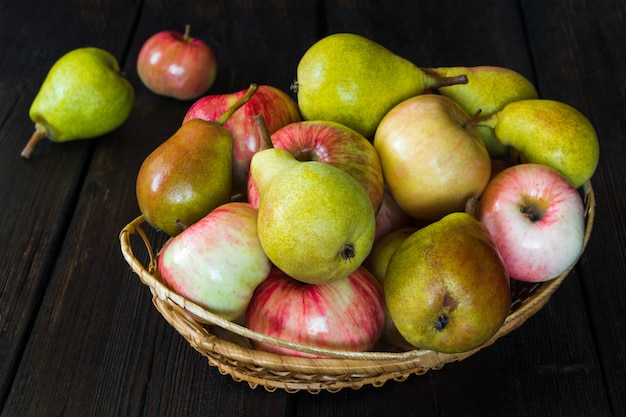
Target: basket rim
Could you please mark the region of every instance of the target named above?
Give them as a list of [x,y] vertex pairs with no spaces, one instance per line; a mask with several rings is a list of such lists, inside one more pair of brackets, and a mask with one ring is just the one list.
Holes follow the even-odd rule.
[[[534,284],[531,290],[533,294],[514,309],[506,318],[502,326],[491,339],[473,350],[451,354],[419,349],[402,352],[381,352],[377,351],[361,352],[342,351],[319,348],[293,343],[267,336],[220,317],[169,289],[155,274],[158,251],[151,248],[150,240],[142,227],[146,220],[141,214],[122,229],[119,236],[123,256],[132,269],[152,292],[154,305],[172,326],[197,350],[207,357],[207,352],[239,362],[245,362],[255,366],[280,371],[311,373],[321,372],[335,375],[342,374],[380,373],[399,372],[404,373],[418,370],[438,369],[448,363],[462,360],[493,344],[497,340],[519,327],[546,304],[551,296],[575,266],[584,252],[590,238],[595,216],[595,194],[590,180],[582,186],[585,209],[585,232],[583,246],[577,258],[567,270],[552,280]],[[252,339],[312,354],[326,356],[322,358],[283,355],[254,349],[212,334],[206,329],[207,325],[222,329],[244,339]],[[131,236],[136,234],[142,239],[149,256],[149,262],[144,266],[134,255],[131,243]],[[252,379],[264,385],[265,379],[250,376],[249,383]],[[231,369],[224,371],[232,375],[238,371]],[[220,358],[211,363],[219,366]]]

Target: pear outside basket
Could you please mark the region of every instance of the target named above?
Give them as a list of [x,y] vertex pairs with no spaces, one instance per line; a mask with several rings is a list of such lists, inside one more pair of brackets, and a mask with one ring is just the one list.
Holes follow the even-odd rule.
[[[304,390],[313,393],[324,391],[335,392],[347,387],[357,389],[365,385],[381,386],[388,380],[403,381],[413,374],[421,375],[432,369],[439,369],[448,363],[465,359],[516,329],[543,307],[575,265],[577,261],[565,272],[551,281],[535,284],[511,280],[512,300],[511,311],[500,329],[488,342],[471,351],[455,354],[447,354],[426,350],[415,350],[400,352],[342,352],[315,348],[283,341],[263,335],[215,315],[172,291],[161,282],[158,276],[156,265],[158,251],[151,247],[150,240],[144,229],[146,225],[141,215],[125,227],[120,233],[120,242],[123,255],[131,268],[151,290],[153,304],[161,314],[188,342],[195,349],[207,358],[210,365],[217,367],[220,373],[229,375],[236,381],[246,381],[253,388],[260,386],[271,392],[279,388],[289,392]],[[321,354],[327,358],[318,359],[282,355],[255,350],[250,345],[250,339],[311,353]],[[585,250],[592,230],[595,211],[595,197],[591,183],[587,182],[582,188],[585,205],[586,222],[584,244],[579,257]],[[145,245],[148,253],[149,260],[145,266],[134,255],[131,243],[132,235],[138,235]]]

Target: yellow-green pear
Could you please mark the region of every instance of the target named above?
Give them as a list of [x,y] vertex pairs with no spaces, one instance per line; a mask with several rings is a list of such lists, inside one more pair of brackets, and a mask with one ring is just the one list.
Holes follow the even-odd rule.
[[277,267],[293,278],[306,283],[319,284],[337,280],[349,275],[361,265],[371,250],[375,233],[375,212],[365,188],[354,178],[341,169],[327,163],[316,161],[298,161],[290,152],[280,148],[270,148],[256,153],[251,160],[251,175],[260,197],[258,212],[258,233],[260,242],[268,257]]
[[493,115],[477,120],[477,124],[492,127],[498,141],[513,148],[523,162],[544,164],[556,169],[577,189],[593,176],[599,160],[599,144],[596,132],[590,121],[579,111],[573,107],[560,101],[545,99],[528,99],[510,103]]
[[53,64],[30,108],[29,115],[35,126],[35,131],[20,155],[26,159],[30,158],[37,143],[46,137],[54,142],[63,142],[72,140],[92,138],[103,135],[119,127],[128,117],[132,108],[134,97],[134,88],[121,73],[119,65],[115,57],[105,50],[94,47],[86,47],[73,50],[65,54]]
[[412,62],[398,55],[376,42],[360,35],[349,33],[335,33],[323,38],[311,46],[302,56],[297,67],[297,79],[294,85],[296,91],[298,104],[304,119],[335,121],[355,130],[367,138],[372,137],[380,120],[394,106],[405,99],[420,94],[427,89],[458,83],[466,82],[466,76],[442,77],[426,73]]
[[485,226],[467,212],[456,212],[416,231],[399,245],[389,260],[384,280],[384,293],[389,314],[399,333],[414,347],[449,353],[464,352],[478,347],[490,339],[498,331],[508,314],[511,305],[510,280],[501,258]]
[[[468,83],[440,87],[438,91],[456,102],[470,115],[474,115],[480,112],[480,117],[487,117],[501,110],[506,105],[515,101],[538,98],[538,94],[534,86],[526,77],[514,70],[504,67],[484,65],[486,66],[423,68],[426,72],[442,77],[451,77],[463,74],[467,75]],[[478,127],[491,157],[501,157],[508,156],[509,150],[507,146],[498,142],[491,128],[487,126]]]

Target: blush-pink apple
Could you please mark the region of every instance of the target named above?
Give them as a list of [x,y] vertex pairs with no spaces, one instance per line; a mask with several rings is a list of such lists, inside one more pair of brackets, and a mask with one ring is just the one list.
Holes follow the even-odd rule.
[[206,42],[189,36],[189,24],[184,34],[174,31],[162,31],[150,37],[143,45],[139,53],[137,61],[137,70],[140,79],[145,86],[156,94],[175,98],[181,100],[189,100],[197,98],[208,91],[215,81],[217,74],[217,61],[214,51]]
[[[372,349],[381,336],[385,320],[385,306],[382,291],[375,279],[364,267],[359,267],[356,271],[344,278],[325,284],[305,284],[290,277],[274,266],[267,278],[256,289],[246,312],[246,326],[254,331],[289,342],[325,349],[349,351],[366,351]],[[253,346],[258,349],[286,355],[319,357],[320,356],[253,340]]]
[[567,270],[577,261],[583,246],[585,230],[584,204],[578,191],[557,171],[547,166],[539,164],[518,164],[503,170],[492,179],[485,189],[480,199],[478,218],[487,228],[502,258],[509,275],[514,279],[531,282],[542,282],[555,278]]
[[230,202],[218,207],[202,219],[185,229],[169,241],[161,250],[157,262],[158,271],[165,284],[177,293],[194,302],[221,317],[232,320],[242,317],[257,285],[265,279],[272,267],[260,244],[257,231],[257,210],[247,203],[241,202]]
[[[254,119],[256,115],[262,115],[269,133],[271,134],[284,126],[302,120],[297,104],[293,98],[278,88],[267,85],[259,85],[257,90],[248,102],[233,114],[223,126],[230,132],[233,140],[233,186],[236,191],[244,193],[247,185],[250,162],[253,155],[263,147],[263,142]],[[247,90],[242,90],[234,93],[204,96],[193,103],[184,116],[183,123],[191,119],[196,118],[211,121],[215,121],[230,107],[245,94]]]

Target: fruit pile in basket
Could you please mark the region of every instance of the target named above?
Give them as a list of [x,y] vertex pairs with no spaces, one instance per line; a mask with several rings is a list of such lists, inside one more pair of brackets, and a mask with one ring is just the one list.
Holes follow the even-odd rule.
[[[139,207],[146,223],[173,236],[158,253],[158,276],[174,291],[219,316],[266,335],[306,345],[349,351],[371,351],[382,338],[400,348],[428,349],[440,352],[464,352],[482,345],[497,332],[511,309],[510,279],[537,282],[554,279],[575,263],[582,249],[585,230],[584,204],[578,189],[591,178],[598,162],[598,142],[592,125],[579,111],[564,103],[539,98],[531,82],[513,70],[495,67],[420,68],[368,39],[354,34],[333,34],[317,42],[301,58],[293,87],[297,101],[275,87],[251,85],[248,90],[202,97],[191,105],[178,131],[146,157],[137,175],[136,190]],[[254,341],[255,348],[293,355],[306,354]]]
[[[194,99],[178,130],[145,158],[136,178],[136,197],[146,223],[172,237],[158,253],[156,272],[164,285],[219,317],[239,323],[261,334],[303,345],[343,351],[370,351],[381,341],[401,350],[424,349],[447,353],[467,352],[484,344],[499,330],[511,310],[511,281],[542,282],[552,280],[571,268],[583,250],[585,235],[585,207],[580,190],[594,174],[600,154],[594,126],[579,111],[562,102],[540,98],[531,82],[511,69],[490,66],[422,68],[359,35],[344,33],[329,35],[311,46],[301,58],[293,87],[297,100],[274,86],[252,84],[249,89],[220,95],[201,96],[214,82],[217,66],[211,47],[188,36],[165,32],[147,41],[138,58],[138,71],[145,86],[156,93],[180,99]],[[92,48],[70,52],[54,65],[30,111],[37,128],[22,156],[30,157],[35,144],[45,136],[56,141],[93,137],[116,128],[128,115],[133,96],[132,88],[120,75],[116,61],[107,52]],[[60,109],[58,91],[101,90],[102,79],[114,80],[117,86],[102,93],[98,103],[88,104],[68,100]],[[96,132],[83,130],[99,112],[98,104],[112,113]],[[254,348],[292,355],[308,354],[252,340]],[[174,74],[169,60],[181,60]],[[68,112],[76,130],[66,128]],[[176,53],[180,47],[198,59]]]

